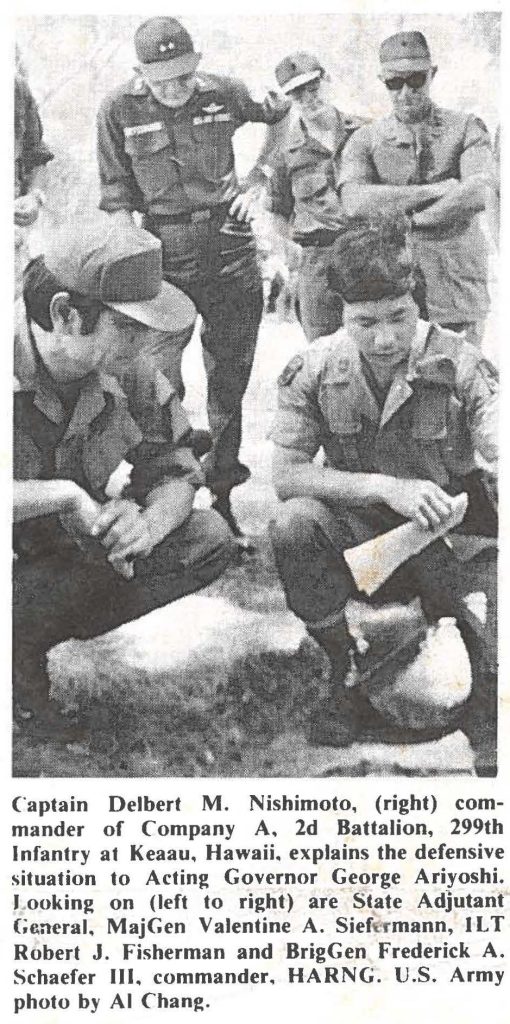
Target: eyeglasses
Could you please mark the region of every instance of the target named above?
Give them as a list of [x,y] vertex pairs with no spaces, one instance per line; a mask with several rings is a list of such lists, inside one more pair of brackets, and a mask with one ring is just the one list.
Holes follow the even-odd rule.
[[288,94],[291,99],[300,99],[307,94],[317,94],[320,90],[322,79],[322,74],[321,77],[304,84],[290,91]]
[[387,89],[391,91],[401,91],[405,84],[413,91],[417,91],[422,88],[427,80],[427,72],[418,71],[405,76],[397,76],[384,80],[384,83]]

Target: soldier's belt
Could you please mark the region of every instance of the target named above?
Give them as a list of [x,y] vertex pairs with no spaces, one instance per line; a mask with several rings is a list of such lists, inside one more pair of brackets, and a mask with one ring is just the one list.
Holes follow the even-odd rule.
[[147,225],[154,224],[155,226],[159,225],[184,224],[196,224],[204,222],[213,221],[223,222],[227,215],[230,204],[219,204],[219,205],[209,208],[169,215],[150,214],[146,219]]
[[337,231],[326,229],[321,229],[304,235],[295,234],[295,240],[303,247],[315,247],[328,246],[332,244],[338,236],[341,230]]

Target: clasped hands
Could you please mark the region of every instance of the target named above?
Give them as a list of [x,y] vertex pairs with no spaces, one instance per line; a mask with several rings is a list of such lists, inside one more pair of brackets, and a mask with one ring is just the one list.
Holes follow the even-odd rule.
[[133,560],[137,557],[146,557],[152,552],[154,545],[146,510],[131,499],[117,498],[101,505],[80,489],[72,509],[61,517],[62,524],[78,543],[86,538],[97,540],[104,549],[108,561],[117,573],[127,579],[133,578],[134,573]]

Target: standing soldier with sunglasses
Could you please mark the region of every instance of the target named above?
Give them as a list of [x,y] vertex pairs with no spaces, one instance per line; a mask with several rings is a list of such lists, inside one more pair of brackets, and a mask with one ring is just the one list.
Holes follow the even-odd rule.
[[423,33],[406,31],[391,35],[380,47],[380,77],[387,89],[393,105],[393,113],[356,133],[344,150],[339,181],[344,207],[350,215],[369,216],[374,213],[404,212],[411,216],[413,253],[425,279],[427,308],[422,315],[454,331],[465,331],[469,341],[480,346],[489,305],[487,244],[477,214],[484,209],[491,189],[495,188],[495,175],[489,135],[484,123],[473,115],[437,107],[430,99],[430,88],[438,68],[432,64],[429,47]]

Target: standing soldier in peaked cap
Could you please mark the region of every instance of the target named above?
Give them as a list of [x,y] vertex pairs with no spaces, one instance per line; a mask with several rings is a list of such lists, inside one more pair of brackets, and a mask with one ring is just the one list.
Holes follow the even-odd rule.
[[268,183],[268,205],[282,234],[286,237],[290,223],[293,240],[303,248],[298,282],[299,316],[306,338],[311,341],[334,332],[341,324],[341,298],[329,288],[326,273],[329,248],[342,229],[345,217],[336,188],[340,157],[347,140],[365,121],[345,116],[328,101],[324,88],[325,69],[317,58],[308,52],[295,52],[284,58],[274,70],[280,87],[293,103],[288,129],[273,158],[265,167]]
[[[14,449],[14,637],[14,699],[43,731],[57,728],[57,738],[64,739],[63,724],[48,702],[49,683],[44,659],[48,648],[72,636],[83,639],[96,636],[204,586],[221,574],[231,558],[231,535],[224,521],[212,510],[193,510],[194,493],[204,480],[193,453],[190,427],[178,398],[163,374],[138,358],[148,329],[164,330],[181,329],[193,321],[194,308],[189,298],[162,280],[161,242],[135,225],[125,226],[103,216],[102,223],[76,222],[66,225],[47,241],[45,256],[32,261],[25,272],[26,329],[15,340]],[[129,485],[119,479],[127,462],[132,469]],[[123,387],[118,383],[119,359],[124,366]],[[107,372],[115,366],[116,378]]]
[[[208,409],[213,449],[207,461],[206,478],[216,498],[215,505],[239,535],[230,505],[231,489],[249,478],[249,469],[240,462],[242,400],[248,384],[262,311],[262,291],[254,240],[245,216],[235,169],[232,141],[236,129],[247,122],[276,123],[289,109],[285,101],[269,95],[262,104],[252,100],[244,84],[233,78],[198,72],[201,55],[195,51],[191,37],[178,20],[168,17],[153,17],[141,24],[134,35],[139,74],[105,98],[98,115],[98,153],[101,189],[101,208],[116,216],[130,217],[135,210],[144,214],[144,226],[162,240],[164,277],[189,293],[203,317],[202,342],[208,382]],[[189,341],[190,333],[182,335],[173,359],[180,373],[181,348]]]
[[487,244],[476,215],[485,208],[488,191],[496,186],[489,134],[483,122],[473,115],[438,107],[430,98],[430,90],[437,68],[433,65],[427,41],[421,32],[405,31],[391,36],[382,43],[380,50],[380,78],[387,89],[393,105],[393,113],[356,133],[344,150],[339,181],[345,209],[351,215],[367,215],[377,212],[406,211],[412,218],[412,248],[425,280],[428,318],[455,331],[466,331],[468,340],[480,345],[489,304],[487,284],[488,270]]
[[[311,737],[314,742],[344,746],[354,741],[366,723],[367,705],[356,690],[344,687],[352,644],[344,614],[346,601],[358,593],[343,551],[412,519],[424,530],[433,529],[449,519],[452,496],[465,492],[470,496],[466,518],[459,529],[449,534],[448,545],[438,540],[410,559],[378,593],[378,602],[420,596],[429,619],[455,615],[458,619],[475,667],[484,661],[485,675],[495,672],[495,538],[497,527],[494,499],[497,453],[497,378],[494,369],[477,349],[452,332],[420,320],[412,296],[413,268],[405,242],[405,224],[392,218],[373,224],[358,222],[339,236],[332,248],[331,278],[344,299],[344,326],[332,336],[320,339],[291,361],[279,379],[279,404],[274,431],[274,482],[281,502],[271,529],[276,559],[289,606],[327,653],[331,662],[330,700],[313,717]],[[472,590],[486,592],[488,609],[485,630],[476,632],[464,599]],[[324,466],[314,460],[321,448],[325,454]]]

